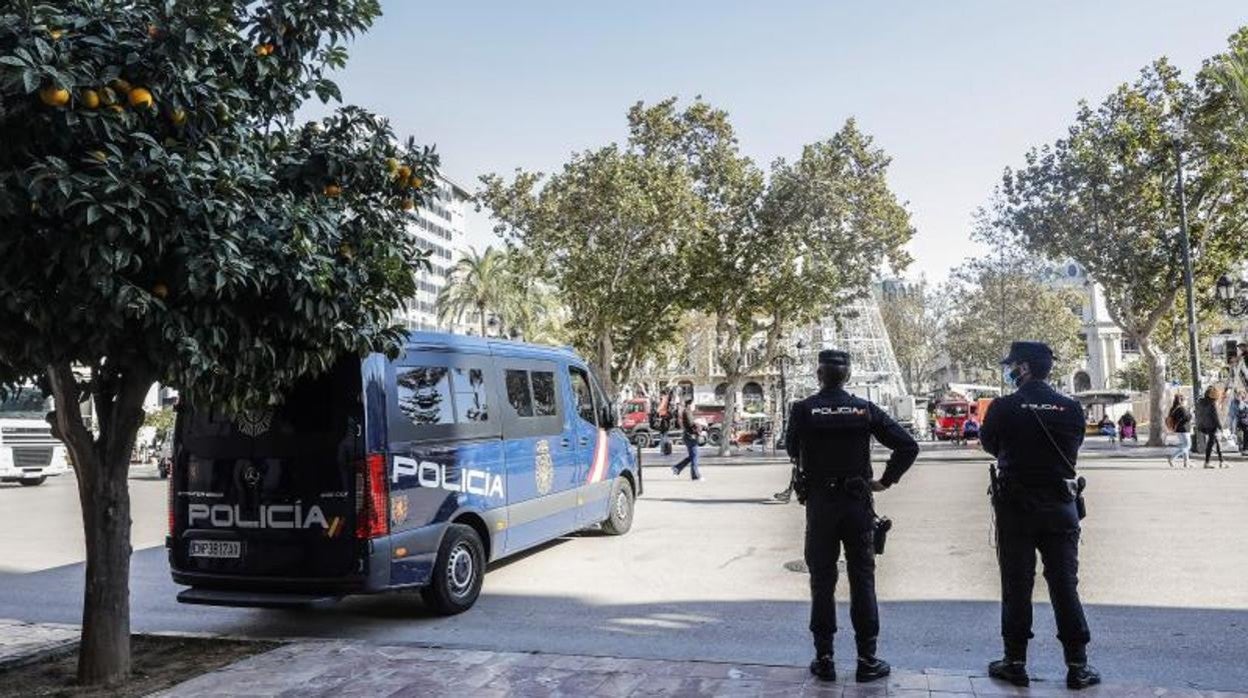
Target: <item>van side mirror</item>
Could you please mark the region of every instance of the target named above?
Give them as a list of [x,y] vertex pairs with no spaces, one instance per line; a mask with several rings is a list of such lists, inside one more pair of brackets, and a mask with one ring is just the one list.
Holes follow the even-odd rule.
[[618,416],[615,407],[610,404],[606,404],[601,407],[600,423],[604,429],[610,430],[618,427]]

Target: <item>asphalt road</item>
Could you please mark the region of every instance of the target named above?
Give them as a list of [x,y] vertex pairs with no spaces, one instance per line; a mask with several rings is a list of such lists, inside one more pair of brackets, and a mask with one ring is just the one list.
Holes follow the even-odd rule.
[[[677,481],[664,467],[647,467],[646,488],[632,532],[620,539],[582,533],[492,568],[476,608],[452,619],[430,617],[412,595],[353,598],[327,607],[284,611],[213,608],[177,605],[163,550],[164,487],[149,470],[136,468],[132,482],[136,523],[132,589],[133,622],[136,630],[185,630],[257,636],[348,637],[385,641],[654,658],[682,658],[798,664],[809,659],[807,577],[784,566],[801,558],[802,508],[767,501],[787,479],[787,465],[747,458],[707,465],[705,482]],[[1156,460],[1106,459],[1085,462],[1090,516],[1085,522],[1082,586],[1093,633],[1092,660],[1111,680],[1212,689],[1248,689],[1248,461],[1229,471],[1173,470]],[[999,652],[997,579],[982,461],[921,460],[901,484],[878,498],[877,508],[896,522],[877,574],[882,619],[881,654],[901,668],[977,668]],[[81,545],[72,479],[62,478],[37,489],[0,486],[0,510],[7,520],[0,546],[0,617],[59,622],[79,621],[82,577]],[[1032,669],[1053,680],[1062,676],[1060,652],[1048,603],[1037,603]],[[852,632],[838,635],[839,656],[852,658]],[[1036,600],[1047,598],[1042,578],[1037,579]],[[841,608],[841,625],[848,631],[848,613]]]

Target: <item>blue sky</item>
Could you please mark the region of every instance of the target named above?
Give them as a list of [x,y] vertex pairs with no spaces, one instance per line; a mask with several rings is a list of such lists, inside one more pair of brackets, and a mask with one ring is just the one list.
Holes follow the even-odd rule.
[[[910,247],[915,263],[906,273],[940,279],[972,250],[967,237],[972,210],[985,202],[1005,166],[1018,163],[1028,148],[1060,137],[1081,98],[1096,101],[1155,57],[1167,55],[1189,75],[1205,58],[1224,49],[1226,37],[1248,20],[1245,0],[954,1],[866,2],[784,2],[638,1],[608,5],[600,2],[426,2],[387,0],[380,23],[352,45],[350,66],[337,76],[346,100],[389,116],[399,134],[437,145],[445,173],[472,190],[484,172],[510,173],[516,166],[549,172],[561,166],[570,153],[626,138],[624,111],[636,101],[700,95],[730,112],[745,152],[765,166],[778,156],[795,158],[803,144],[831,136],[850,115],[893,157],[890,181],[911,212],[918,232]],[[472,217],[469,240],[481,246],[493,240],[485,217]]]

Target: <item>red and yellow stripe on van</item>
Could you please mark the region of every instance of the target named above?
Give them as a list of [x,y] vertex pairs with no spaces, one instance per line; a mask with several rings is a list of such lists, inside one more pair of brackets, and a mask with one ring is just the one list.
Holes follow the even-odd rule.
[[589,483],[596,483],[602,481],[607,472],[607,468],[609,444],[608,432],[602,428],[597,431],[597,437],[592,461],[587,481]]

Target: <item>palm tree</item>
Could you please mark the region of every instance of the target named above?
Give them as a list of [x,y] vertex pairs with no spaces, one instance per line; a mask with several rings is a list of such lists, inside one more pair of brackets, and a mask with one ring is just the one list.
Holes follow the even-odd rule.
[[[460,321],[467,313],[477,314],[481,335],[486,336],[487,316],[492,313],[503,323],[503,306],[506,295],[507,254],[490,246],[481,254],[473,248],[454,264],[448,275],[447,283],[438,294],[437,303],[439,322],[449,324]],[[500,333],[504,328],[500,325]]]
[[1241,51],[1232,53],[1226,57],[1217,73],[1220,80],[1245,113],[1248,113],[1248,52]]

